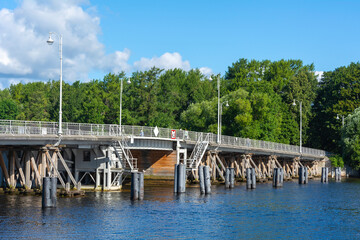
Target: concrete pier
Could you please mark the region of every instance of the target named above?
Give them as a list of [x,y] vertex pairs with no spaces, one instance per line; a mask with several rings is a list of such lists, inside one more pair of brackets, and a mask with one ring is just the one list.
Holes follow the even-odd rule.
[[256,178],[255,169],[253,168],[247,168],[246,171],[247,187],[247,189],[255,189],[256,187]]
[[328,183],[328,168],[326,167],[322,167],[321,182],[324,183]]
[[298,171],[299,175],[299,184],[307,184],[308,182],[308,172],[306,167],[299,167]]
[[340,182],[341,180],[341,167],[336,167],[335,170],[335,181]]
[[186,165],[184,164],[175,164],[174,177],[174,192],[177,193],[182,193],[186,192]]
[[57,178],[44,177],[43,180],[42,199],[42,208],[47,208],[56,207],[57,203]]
[[130,195],[131,200],[138,200],[139,198],[139,180],[138,173],[136,172],[132,172],[131,175],[131,197]]
[[203,194],[205,193],[205,185],[204,170],[204,166],[201,166],[201,164],[198,168],[199,181],[200,187],[200,193]]
[[210,172],[210,168],[209,166],[205,166],[204,169],[205,190],[205,194],[210,194],[211,192],[211,187]]
[[277,188],[278,187],[283,187],[283,183],[284,175],[283,175],[284,173],[282,168],[274,168],[273,179],[273,187]]
[[132,172],[131,175],[131,197],[130,195],[131,200],[143,200],[144,196],[144,177],[143,172]]

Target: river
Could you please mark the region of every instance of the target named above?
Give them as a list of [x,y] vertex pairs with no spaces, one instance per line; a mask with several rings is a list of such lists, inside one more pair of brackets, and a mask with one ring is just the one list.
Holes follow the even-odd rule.
[[258,183],[256,189],[247,191],[244,183],[237,184],[233,190],[225,189],[224,185],[212,186],[212,195],[200,195],[198,185],[188,187],[186,194],[174,195],[172,184],[148,184],[145,179],[145,200],[134,202],[130,201],[130,192],[126,189],[121,192],[88,192],[85,197],[75,198],[58,198],[57,208],[42,210],[41,205],[41,196],[8,195],[0,194],[0,239],[16,238],[43,239],[62,239],[66,238],[75,239],[360,239],[360,181],[356,179],[349,179],[340,183],[334,182],[323,184],[318,180],[311,180],[305,185],[299,185],[296,181],[284,182],[284,188],[274,189],[271,183]]

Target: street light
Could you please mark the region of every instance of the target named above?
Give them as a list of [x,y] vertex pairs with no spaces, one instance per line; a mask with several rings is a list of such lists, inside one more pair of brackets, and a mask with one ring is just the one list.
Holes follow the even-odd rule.
[[294,99],[293,103],[291,104],[294,106],[296,106],[296,100],[300,105],[300,153],[302,153],[302,101],[300,100],[301,101]]
[[60,61],[60,94],[59,111],[59,126],[58,135],[61,136],[62,134],[62,35],[54,32],[49,32],[49,38],[47,41],[48,44],[51,45],[55,42],[54,41],[51,36],[52,36],[52,34],[58,37],[59,41],[59,45]]
[[[218,123],[217,128],[218,126],[217,131],[217,141],[219,145],[221,142],[220,133],[221,135],[220,122],[220,76],[216,76],[217,80],[218,96]],[[209,78],[210,81],[212,81],[211,75]]]
[[219,135],[218,133],[219,137],[220,135],[218,143],[221,144],[221,140],[222,124],[222,107],[225,102],[225,105],[227,107],[229,107],[228,101],[224,101],[222,104],[221,102],[220,109],[220,122]]
[[339,120],[340,119],[339,116],[343,117],[342,118],[342,127],[344,127],[344,115],[338,114],[337,115],[336,119]]
[[[122,135],[122,130],[121,132],[122,124],[122,100],[123,84],[123,78],[121,78],[120,83],[121,81],[120,86],[120,108],[119,121],[120,131],[120,135]],[[131,83],[130,78],[129,78],[127,82],[129,84]]]

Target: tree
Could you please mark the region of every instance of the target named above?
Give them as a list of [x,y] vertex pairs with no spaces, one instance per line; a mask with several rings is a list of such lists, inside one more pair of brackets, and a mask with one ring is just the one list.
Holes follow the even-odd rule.
[[[107,106],[105,114],[104,122],[108,124],[119,124],[120,98],[121,85],[121,81],[123,81],[123,89],[127,89],[125,85],[126,85],[127,79],[124,72],[117,74],[113,74],[109,73],[104,77],[103,81],[99,82],[100,87],[103,93],[103,103]],[[124,99],[125,95],[123,93],[123,102],[121,103],[125,103]],[[128,105],[124,104],[125,110]]]
[[343,157],[346,163],[356,170],[360,170],[360,108],[357,108],[354,112],[353,114],[349,115],[346,119],[345,124],[342,130],[342,141],[343,153]]
[[18,117],[18,118],[22,120],[45,121],[50,121],[51,117],[49,110],[49,99],[48,94],[50,89],[49,84],[42,82],[32,82],[24,85],[20,83],[20,84],[10,86],[10,92],[14,101],[15,101],[17,105],[21,107],[21,112]]
[[207,132],[211,132],[216,133],[217,126],[216,121],[217,123],[217,103],[215,99],[211,101],[203,101],[199,103],[194,103],[190,105],[188,109],[181,114],[181,124],[183,128],[188,129],[194,131]]
[[308,126],[311,118],[311,106],[316,96],[317,82],[314,72],[314,65],[303,65],[302,60],[282,60],[272,62],[268,60],[261,61],[241,59],[230,66],[225,76],[225,84],[228,94],[241,88],[250,93],[254,120],[247,128],[251,126],[251,130],[241,133],[251,137],[266,140],[271,139],[285,143],[295,144],[299,144],[299,119],[300,115],[298,107],[292,107],[292,103],[294,99],[301,100],[302,104],[303,140],[308,140],[307,133]]
[[15,120],[19,112],[18,106],[16,104],[12,99],[4,99],[0,101],[0,119],[13,120]]
[[348,114],[353,112],[360,104],[360,63],[352,63],[348,66],[338,68],[333,71],[325,72],[319,85],[317,96],[313,104],[313,116],[310,128],[311,133],[310,140],[314,147],[324,149],[336,153],[341,153],[341,121],[337,120],[337,115],[347,116]]
[[105,116],[106,110],[107,112],[107,107],[103,102],[103,93],[100,86],[99,85],[99,81],[97,80],[93,80],[90,84],[89,88],[85,91],[85,97],[83,102],[82,103],[83,113],[81,117],[81,122],[89,123],[102,124],[104,123]]

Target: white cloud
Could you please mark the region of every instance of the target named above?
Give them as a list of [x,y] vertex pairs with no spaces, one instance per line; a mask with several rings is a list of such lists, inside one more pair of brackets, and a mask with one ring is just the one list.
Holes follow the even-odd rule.
[[207,67],[202,67],[199,69],[202,74],[206,76],[210,76],[213,72],[211,71],[213,70]]
[[320,81],[321,81],[321,79],[323,75],[324,71],[315,71],[315,76],[317,76],[317,80]]
[[128,61],[130,57],[130,50],[126,48],[125,47],[124,51],[117,51],[114,53],[110,54],[103,60],[102,64],[102,68],[106,71],[110,71],[116,73],[123,71],[128,72],[131,70],[131,67]]
[[[115,67],[113,62],[105,60],[110,57],[105,55],[104,46],[98,41],[97,36],[101,31],[99,24],[100,21],[98,17],[92,16],[81,7],[81,1],[62,1],[52,0],[46,1],[24,0],[19,7],[13,10],[5,9],[0,9],[0,78],[27,78],[33,80],[38,80],[59,79],[59,55],[58,48],[59,40],[55,35],[53,38],[55,42],[51,47],[46,44],[48,37],[48,32],[53,31],[63,35],[63,80],[71,82],[77,80],[82,80],[86,79],[89,71],[100,66],[104,69]],[[105,66],[102,62],[106,62],[112,66]]]
[[[122,71],[129,72],[133,70],[147,70],[154,66],[166,69],[180,68],[186,70],[190,70],[190,62],[182,59],[180,53],[165,53],[159,57],[143,58],[133,64],[129,64],[130,50],[126,48],[122,51],[116,51],[106,55],[104,46],[97,38],[101,34],[100,21],[95,8],[90,6],[87,1],[79,0],[46,0],[23,0],[15,10],[0,9],[0,85],[6,87],[18,79],[22,82],[39,81],[46,81],[50,79],[59,79],[60,71],[59,51],[58,47],[59,39],[53,35],[54,44],[50,47],[46,42],[50,30],[63,35],[63,79],[69,83],[78,80],[87,81],[89,73],[96,71],[116,73]],[[205,75],[212,71],[207,68],[200,68]]]
[[182,60],[182,56],[178,53],[176,52],[172,53],[166,52],[168,53],[165,53],[159,57],[154,57],[150,59],[148,58],[142,58],[134,63],[134,68],[138,70],[146,70],[151,68],[155,66],[156,67],[163,69],[170,69],[179,68],[185,70],[190,70],[190,65],[189,61],[184,61]]

